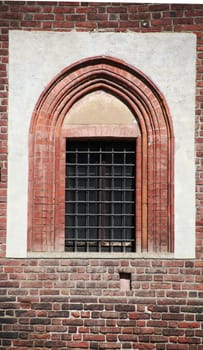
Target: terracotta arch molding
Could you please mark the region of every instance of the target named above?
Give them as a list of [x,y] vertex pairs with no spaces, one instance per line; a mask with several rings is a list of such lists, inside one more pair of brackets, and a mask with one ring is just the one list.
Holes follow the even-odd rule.
[[[136,138],[136,228],[135,232],[136,252],[172,252],[174,248],[174,140],[172,122],[165,98],[154,83],[142,72],[125,62],[112,57],[100,56],[83,59],[69,66],[57,75],[44,90],[39,98],[32,115],[29,133],[29,162],[28,247],[28,251],[64,251],[64,216],[65,200],[64,196],[65,180],[65,136],[62,131],[63,120],[72,106],[84,96],[98,90],[102,90],[119,99],[128,107],[135,117],[140,129],[140,136]],[[130,137],[127,131],[124,131],[125,137]],[[106,137],[105,133],[101,136]]]

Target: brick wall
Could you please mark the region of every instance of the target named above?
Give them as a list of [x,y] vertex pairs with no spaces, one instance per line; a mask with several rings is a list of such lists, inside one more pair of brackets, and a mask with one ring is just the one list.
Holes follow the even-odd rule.
[[[203,345],[203,276],[202,272],[203,262],[203,201],[203,155],[202,151],[203,129],[203,64],[203,5],[98,3],[1,1],[0,6],[0,82],[0,165],[1,171],[0,194],[0,240],[1,246],[0,287],[0,350],[27,349],[112,349],[203,350]],[[197,77],[196,100],[196,196],[197,210],[196,233],[196,261],[145,259],[117,260],[87,259],[83,260],[53,259],[24,259],[14,260],[5,258],[6,232],[7,149],[8,49],[8,31],[14,29],[23,30],[86,31],[97,30],[101,31],[170,32],[194,32],[197,36]],[[120,289],[119,272],[127,272],[131,274],[132,290],[125,292]]]
[[[203,280],[202,272],[203,262],[159,260],[93,260],[42,259],[18,260],[1,259],[0,302],[1,306],[0,317],[1,327],[0,331],[1,345],[0,349],[25,349],[29,348],[44,349],[143,349],[176,350],[180,349],[203,350],[202,340],[203,300],[202,284]],[[123,271],[131,273],[131,281],[132,289],[126,292],[120,290],[119,272]]]

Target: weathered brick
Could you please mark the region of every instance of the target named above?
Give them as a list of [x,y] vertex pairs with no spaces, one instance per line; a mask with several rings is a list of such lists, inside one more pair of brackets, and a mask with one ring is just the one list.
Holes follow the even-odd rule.
[[86,341],[96,341],[98,342],[105,341],[105,337],[104,335],[92,334],[86,334],[86,336],[85,334],[83,338],[85,342]]
[[5,338],[10,339],[16,339],[18,336],[18,332],[0,332],[0,338],[3,339]]
[[119,343],[105,342],[106,343],[101,343],[100,345],[100,349],[110,349],[108,350],[113,349],[121,349],[121,344]]
[[84,310],[93,310],[91,311],[98,310],[102,310],[104,309],[104,305],[102,304],[98,304],[98,303],[96,304],[84,304]]
[[168,314],[163,314],[162,317],[163,320],[177,320],[181,321],[184,320],[184,314],[181,314],[177,313],[179,314],[173,313],[166,313]]
[[0,318],[0,324],[12,324],[17,323],[17,318],[9,317],[2,317],[4,318]]
[[81,310],[83,309],[83,305],[81,304],[75,304],[69,303],[71,304],[65,303],[67,304],[62,304],[62,310]]
[[51,320],[46,318],[36,318],[38,317],[30,319],[31,326],[32,325],[47,325],[51,323]]
[[68,318],[69,316],[69,312],[67,311],[49,311],[48,314],[48,318]]
[[123,304],[119,304],[121,305],[115,305],[115,311],[120,311],[131,312],[135,311],[135,305]]
[[74,326],[83,326],[83,321],[82,319],[78,319],[70,318],[68,319],[64,319],[62,322],[63,325]]
[[77,341],[79,342],[75,342],[71,341],[72,342],[67,342],[67,348],[70,349],[75,349],[73,348],[82,349],[88,349],[88,342],[85,341],[81,342]]
[[107,334],[106,338],[107,342],[117,342],[118,338],[116,334]]
[[51,310],[52,308],[52,304],[48,303],[32,303],[31,306],[32,309],[41,310]]

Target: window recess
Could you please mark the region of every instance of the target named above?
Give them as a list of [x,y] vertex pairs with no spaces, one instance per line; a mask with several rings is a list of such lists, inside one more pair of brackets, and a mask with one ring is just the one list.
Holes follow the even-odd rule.
[[114,141],[101,140],[95,141],[81,141],[67,139],[66,144],[66,175],[65,198],[65,251],[78,252],[128,252],[135,251],[135,141],[118,140]]

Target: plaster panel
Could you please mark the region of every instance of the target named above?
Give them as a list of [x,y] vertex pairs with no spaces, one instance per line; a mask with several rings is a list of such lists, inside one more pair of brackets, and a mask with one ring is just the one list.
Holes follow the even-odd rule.
[[68,113],[64,120],[64,125],[73,124],[130,124],[137,123],[133,115],[129,109],[118,99],[111,95],[102,91],[98,91],[93,93],[89,94],[74,104]]
[[67,66],[85,57],[101,55],[113,56],[123,60],[141,70],[157,85],[164,95],[168,103],[173,122],[175,137],[175,250],[174,257],[179,258],[191,258],[195,256],[195,183],[194,150],[195,73],[196,53],[196,39],[194,34],[172,33],[105,33],[71,32],[65,33],[51,32],[9,31],[9,90],[8,161],[8,223],[7,256],[18,257],[26,257],[27,213],[28,165],[28,133],[32,112],[41,92],[54,76]]

